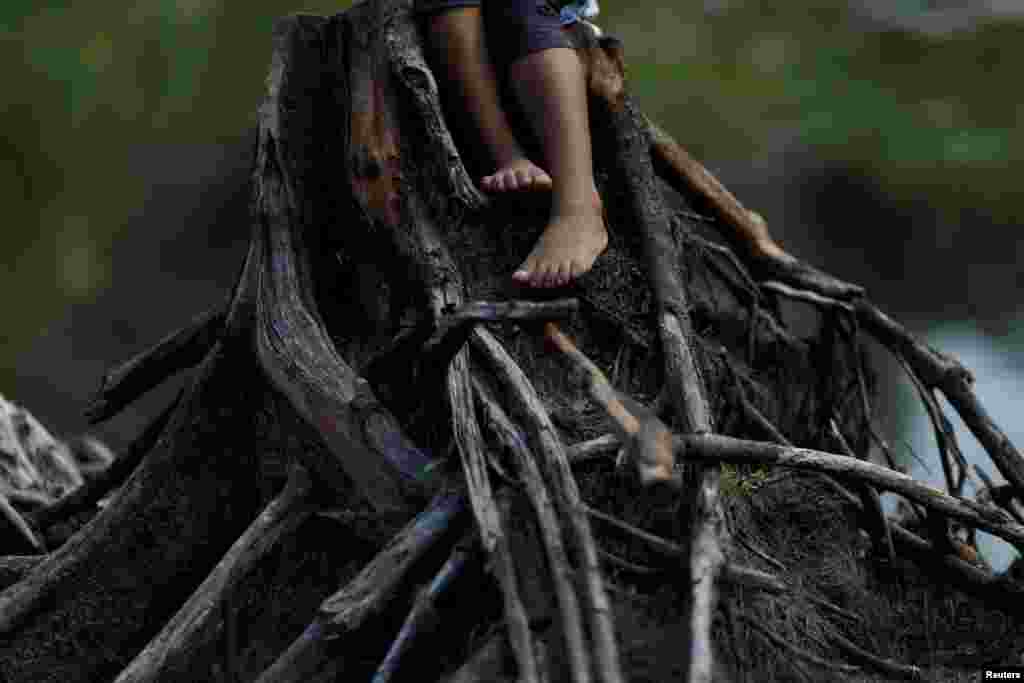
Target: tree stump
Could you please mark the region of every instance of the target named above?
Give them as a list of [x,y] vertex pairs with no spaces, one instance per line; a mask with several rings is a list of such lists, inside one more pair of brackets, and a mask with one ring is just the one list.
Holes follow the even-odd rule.
[[[969,561],[970,545],[950,527],[981,528],[1023,548],[1024,459],[986,414],[970,390],[970,373],[953,359],[923,345],[872,305],[863,291],[788,256],[764,257],[768,228],[639,109],[627,92],[621,43],[579,23],[571,33],[589,76],[596,176],[608,212],[610,245],[593,270],[569,289],[542,297],[509,289],[510,275],[546,224],[548,206],[542,196],[488,199],[473,184],[483,162],[444,107],[407,0],[368,0],[335,17],[293,16],[278,20],[253,169],[253,233],[245,263],[227,301],[107,375],[89,415],[103,420],[175,372],[193,372],[185,391],[90,490],[28,512],[12,502],[5,518],[23,542],[85,510],[88,520],[67,542],[0,565],[7,587],[0,595],[0,681],[25,682],[432,680],[468,681],[783,680],[825,672],[830,678],[922,675],[904,651],[881,650],[860,607],[884,610],[878,571],[909,558],[988,608],[1019,619],[1022,584]],[[873,382],[862,343],[871,336],[905,363],[933,417],[950,489],[945,494],[868,460],[869,451],[889,452],[872,423]],[[942,391],[989,451],[1008,488],[981,501],[960,496],[968,471],[935,396]],[[656,445],[674,464],[672,486],[613,465],[611,455],[635,462]],[[896,491],[925,522],[914,532],[883,515],[877,492]],[[797,335],[780,312],[793,301],[816,321],[813,334]],[[118,492],[96,512],[98,489]]]

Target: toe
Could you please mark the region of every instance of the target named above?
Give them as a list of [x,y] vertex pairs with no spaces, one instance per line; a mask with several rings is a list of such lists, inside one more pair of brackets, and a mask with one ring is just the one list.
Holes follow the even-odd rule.
[[533,281],[536,276],[537,265],[532,256],[526,259],[513,274],[513,279],[522,284],[532,285]]
[[543,287],[548,288],[556,287],[558,283],[558,277],[557,266],[547,265],[544,271]]
[[544,265],[540,265],[533,274],[530,284],[534,287],[539,288],[547,288],[547,276],[548,274],[547,269]]
[[493,175],[489,175],[482,178],[480,184],[484,190],[489,191],[493,188],[493,183],[494,179]]
[[517,175],[514,171],[505,174],[505,179],[504,186],[506,190],[512,192],[520,189]]
[[566,286],[570,282],[571,264],[563,261],[558,267],[556,278],[556,285],[560,287]]

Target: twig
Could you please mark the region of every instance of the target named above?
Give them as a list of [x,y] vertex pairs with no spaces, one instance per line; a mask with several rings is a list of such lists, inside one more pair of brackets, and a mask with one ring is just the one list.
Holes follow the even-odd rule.
[[841,634],[833,630],[828,635],[838,647],[852,657],[856,659],[886,675],[908,680],[922,680],[922,673],[919,667],[901,664],[892,660],[882,658],[862,648],[846,638]]
[[741,545],[753,554],[759,557],[780,571],[787,571],[787,567],[782,562],[771,556],[751,543],[744,534],[734,534],[733,537]]
[[[589,515],[609,525],[639,541],[667,561],[669,566],[679,566],[680,562],[686,558],[686,552],[682,546],[645,531],[613,516],[587,506],[586,508]],[[789,589],[780,580],[764,572],[734,563],[725,563],[718,578],[720,580],[743,584],[757,589],[775,592],[783,592]]]
[[[858,322],[855,315],[850,315],[851,330],[848,336],[848,342],[851,349],[853,360],[853,366],[857,383],[857,388],[861,403],[861,407],[864,419],[864,424],[871,438],[882,451],[889,467],[895,470],[900,470],[888,442],[878,430],[873,417],[873,408],[869,399],[863,358],[859,350],[859,340],[860,336]],[[838,323],[839,317],[832,318]]]
[[199,315],[183,328],[168,335],[151,348],[109,371],[103,377],[99,391],[85,411],[85,416],[92,425],[114,416],[130,403],[174,374],[198,364],[219,339],[227,316],[222,309],[213,309]]
[[238,583],[274,546],[280,539],[292,532],[312,513],[312,507],[308,502],[308,496],[312,488],[312,482],[303,468],[294,467],[283,491],[263,510],[186,602],[164,627],[120,674],[114,683],[139,683],[166,680],[167,675],[182,668],[202,644],[214,636],[222,605],[236,588]]
[[[873,487],[862,484],[858,484],[859,491],[865,512],[872,519],[875,533],[874,537],[876,548],[885,559],[892,563],[895,559],[895,554],[888,524],[878,492]],[[867,457],[862,457],[855,453],[846,440],[834,418],[829,420],[829,426],[831,435],[846,456],[866,461]]]
[[842,664],[824,659],[785,640],[780,636],[770,631],[752,617],[741,613],[741,617],[752,628],[762,636],[781,648],[788,651],[807,662],[826,669],[847,674],[853,674],[860,672],[860,667]]
[[574,682],[590,680],[591,674],[578,598],[573,583],[573,571],[570,565],[554,506],[539,470],[526,444],[526,438],[515,426],[484,384],[474,377],[473,382],[476,397],[483,408],[489,428],[511,453],[535,512],[550,565],[552,579],[559,604],[562,626],[569,652],[569,658]]
[[743,585],[749,588],[778,594],[792,591],[783,581],[768,573],[743,565],[733,562],[728,562],[723,565],[720,580],[739,585]]
[[[988,496],[995,504],[999,505],[1015,518],[1019,523],[1024,524],[1024,516],[1014,507],[1014,502],[1017,498],[1019,494],[1011,485],[996,485],[990,476],[979,466],[976,463],[973,467],[979,477],[983,482]],[[983,490],[979,485],[979,492]]]
[[747,417],[756,425],[774,442],[783,445],[792,445],[788,438],[782,434],[774,424],[770,422],[750,400],[747,395],[739,374],[725,358],[728,352],[723,348],[721,352],[724,360],[726,360],[724,364],[733,380],[736,395],[739,400],[740,407]]
[[600,547],[598,551],[603,559],[620,569],[644,576],[649,576],[661,574],[665,572],[665,568],[657,568],[640,565],[626,560]]
[[584,504],[584,508],[589,515],[629,536],[638,540],[651,550],[664,558],[673,560],[677,562],[686,556],[685,551],[682,546],[652,534],[613,516]]
[[833,613],[855,622],[863,624],[865,620],[862,616],[844,609],[825,599],[811,592],[804,592],[803,597],[809,601]]
[[33,551],[37,553],[46,553],[46,548],[44,544],[21,515],[9,502],[7,496],[0,492],[0,539],[5,540],[5,546],[8,539],[12,542],[10,549],[16,552],[23,550]]
[[802,301],[827,310],[838,309],[853,314],[853,308],[850,304],[818,293],[813,291],[798,289],[777,281],[768,280],[760,282],[760,289],[771,291],[791,299]]
[[[688,231],[684,237],[685,241],[695,244],[701,249],[712,252],[728,261],[734,271],[742,281],[742,285],[733,285],[743,293],[754,303],[759,301],[760,297],[758,285],[751,276],[743,263],[733,250],[721,244],[711,241],[692,231]],[[713,265],[726,282],[732,284],[725,274],[725,270],[712,259],[707,260]]]
[[931,422],[944,474],[947,484],[947,490],[958,496],[962,495],[962,476],[959,483],[954,477],[950,450],[956,455],[958,464],[963,468],[964,459],[957,442],[954,432],[946,430],[941,409],[933,393],[928,389],[903,357],[897,355],[896,360],[909,378],[917,391]]

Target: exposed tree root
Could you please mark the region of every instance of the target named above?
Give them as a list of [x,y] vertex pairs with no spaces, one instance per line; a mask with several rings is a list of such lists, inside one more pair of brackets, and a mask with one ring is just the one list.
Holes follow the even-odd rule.
[[448,491],[436,495],[429,506],[392,539],[386,547],[353,580],[323,603],[316,617],[299,637],[260,677],[258,683],[296,683],[307,680],[328,660],[328,641],[354,633],[371,617],[385,609],[417,562],[447,536],[458,532],[459,520],[467,505],[465,494],[458,491]]
[[0,542],[11,552],[26,552],[45,553],[46,549],[44,543],[35,533],[17,510],[13,507],[4,493],[0,492]]
[[456,356],[449,374],[448,390],[452,407],[455,436],[458,446],[474,512],[484,548],[493,557],[495,570],[502,592],[510,644],[515,655],[520,677],[525,683],[537,683],[540,678],[527,611],[521,598],[514,563],[503,520],[490,484],[485,446],[474,408],[468,365],[468,355],[466,348]]
[[156,441],[164,431],[173,413],[179,404],[184,392],[179,392],[175,400],[162,411],[107,469],[92,479],[51,505],[41,508],[30,517],[37,528],[45,528],[56,522],[94,506],[103,497],[124,483],[146,455],[154,446]]
[[12,555],[0,557],[0,590],[16,583],[23,578],[42,561],[43,556],[37,555],[28,555],[24,556]]
[[493,395],[479,380],[474,380],[475,395],[484,409],[488,425],[497,438],[509,451],[537,517],[557,598],[573,681],[592,681],[592,668],[588,658],[579,598],[573,584],[573,569],[569,562],[554,503],[538,467],[528,446],[526,437],[512,422]]
[[547,482],[555,494],[555,500],[564,524],[571,530],[571,547],[585,582],[585,613],[599,664],[597,679],[609,683],[617,683],[622,677],[608,600],[601,577],[596,548],[562,444],[555,429],[527,378],[499,343],[486,330],[476,329],[471,338],[473,346],[484,358],[508,393],[514,412],[524,424],[535,453],[539,455]]
[[126,406],[176,373],[195,366],[203,359],[220,337],[226,318],[224,309],[214,309],[199,315],[188,325],[164,338],[154,346],[108,372],[103,376],[100,388],[92,402],[84,411],[91,424],[101,422],[117,414]]
[[[203,644],[214,637],[223,612],[223,605],[229,604],[231,594],[242,577],[283,537],[293,532],[312,511],[308,499],[313,484],[303,467],[294,467],[281,495],[275,498],[240,537],[194,593],[163,629],[116,679],[116,683],[138,683],[168,680],[178,668],[187,670],[188,661]],[[225,629],[230,630],[231,617],[229,612]]]
[[[295,16],[278,22],[253,171],[255,221],[250,249],[230,300],[107,375],[89,416],[103,420],[173,373],[198,364],[200,369],[178,401],[142,433],[126,454],[76,493],[26,514],[7,504],[3,518],[33,550],[32,534],[93,506],[100,497],[121,488],[87,526],[47,557],[0,559],[0,679],[20,675],[26,681],[165,680],[218,632],[226,640],[225,675],[242,676],[232,657],[243,635],[233,619],[235,587],[267,551],[311,513],[310,487],[322,482],[343,525],[371,514],[389,543],[312,616],[300,615],[307,628],[259,677],[260,683],[323,682],[347,674],[348,648],[423,575],[434,576],[389,644],[374,681],[393,681],[433,623],[436,603],[477,558],[466,546],[477,537],[500,589],[505,623],[447,680],[619,682],[629,677],[600,560],[646,580],[659,580],[679,595],[681,667],[663,680],[710,681],[721,669],[711,623],[720,605],[730,622],[738,661],[756,650],[739,632],[744,623],[797,674],[803,662],[840,674],[862,670],[831,658],[829,642],[850,659],[892,676],[917,677],[918,669],[880,658],[831,629],[785,638],[766,614],[731,619],[734,603],[719,605],[719,592],[806,606],[860,625],[859,618],[799,581],[800,558],[759,552],[764,536],[738,532],[737,504],[722,497],[721,463],[772,465],[824,473],[813,481],[857,515],[884,555],[907,556],[1017,617],[1024,585],[963,561],[947,520],[990,532],[1024,549],[1024,526],[1014,506],[1024,490],[1024,460],[975,399],[966,368],[915,339],[866,300],[863,288],[836,279],[780,251],[765,224],[640,110],[626,92],[621,44],[579,24],[571,32],[587,68],[595,122],[598,177],[607,205],[618,207],[607,253],[567,298],[549,302],[495,301],[494,274],[517,256],[516,239],[532,240],[522,207],[499,212],[475,187],[447,126],[407,0],[369,0],[334,18]],[[872,438],[884,445],[871,421],[870,376],[861,365],[860,330],[872,335],[904,364],[932,418],[950,495],[865,459]],[[641,440],[646,424],[683,466],[655,457],[660,477],[681,484],[668,525],[653,498],[599,495],[586,504],[580,491],[606,493],[579,463],[616,453],[627,439]],[[970,474],[935,391],[947,396],[1009,482],[974,501],[957,497]],[[588,393],[619,426],[620,435],[598,437],[600,418],[573,404],[556,359],[536,350],[535,321],[556,319],[547,336],[589,377]],[[875,489],[896,492],[930,512],[929,541],[881,516]],[[823,314],[823,335],[798,340],[772,312],[778,296],[805,302]],[[701,215],[707,213],[732,248],[708,242],[692,231]],[[613,545],[620,538],[636,542],[658,559],[635,562]],[[662,176],[690,208],[671,213],[656,177]],[[97,647],[88,633],[98,625],[124,637],[108,649]],[[430,453],[458,452],[462,482],[453,483],[451,469]],[[589,519],[616,530],[599,550]],[[630,590],[613,588],[618,609],[629,600]],[[268,508],[273,490],[288,474],[289,483]],[[750,432],[774,443],[726,436]],[[506,637],[517,671],[509,672]]]
[[464,572],[469,561],[471,549],[468,544],[473,538],[467,535],[455,548],[447,561],[426,589],[419,594],[407,618],[384,660],[371,679],[371,683],[388,683],[394,678],[402,661],[402,657],[415,643],[418,636],[437,627],[439,621],[436,612],[436,604],[443,595],[451,591],[455,583]]

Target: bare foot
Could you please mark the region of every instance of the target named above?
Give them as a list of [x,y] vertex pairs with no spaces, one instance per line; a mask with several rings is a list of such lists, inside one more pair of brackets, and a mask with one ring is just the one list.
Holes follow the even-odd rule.
[[608,237],[603,218],[600,200],[571,211],[562,211],[552,217],[551,221],[524,262],[513,275],[513,279],[517,282],[535,287],[554,287],[563,286],[589,270],[597,258],[607,247]]
[[500,166],[496,172],[483,178],[480,185],[488,192],[510,192],[520,190],[550,190],[552,186],[552,180],[548,174],[528,159],[522,157]]

